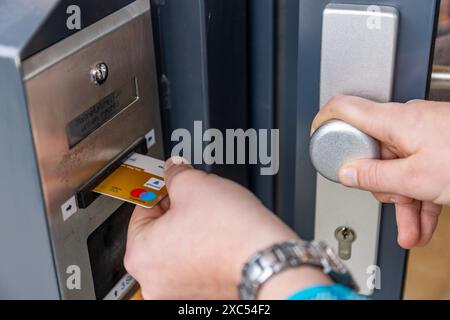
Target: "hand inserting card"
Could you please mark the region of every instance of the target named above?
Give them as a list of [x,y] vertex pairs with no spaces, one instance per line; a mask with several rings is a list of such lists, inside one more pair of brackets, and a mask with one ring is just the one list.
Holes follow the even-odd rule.
[[96,187],[94,191],[98,193],[147,208],[153,208],[168,195],[163,176],[164,174],[164,161],[159,160],[151,157],[135,153],[125,160],[123,164]]

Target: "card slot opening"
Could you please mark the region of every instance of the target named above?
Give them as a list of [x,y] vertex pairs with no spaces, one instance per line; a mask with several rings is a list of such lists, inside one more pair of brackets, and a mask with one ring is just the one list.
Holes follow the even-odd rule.
[[78,208],[85,209],[89,207],[100,195],[92,190],[98,185],[112,173],[131,155],[135,153],[138,153],[146,155],[148,152],[147,143],[145,138],[140,138],[128,148],[123,152],[116,157],[106,166],[96,174],[87,182],[79,189],[76,196]]

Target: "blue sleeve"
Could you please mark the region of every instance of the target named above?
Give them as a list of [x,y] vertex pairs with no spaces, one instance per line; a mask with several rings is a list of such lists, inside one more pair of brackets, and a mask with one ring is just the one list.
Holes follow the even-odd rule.
[[347,287],[342,285],[334,284],[335,285],[319,286],[313,287],[301,290],[291,296],[286,300],[367,300],[367,298],[357,294]]

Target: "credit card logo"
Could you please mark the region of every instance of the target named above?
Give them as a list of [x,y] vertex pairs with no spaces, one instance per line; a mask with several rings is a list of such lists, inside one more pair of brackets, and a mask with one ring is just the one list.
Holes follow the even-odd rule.
[[159,179],[153,178],[150,179],[150,180],[146,182],[144,186],[158,191],[162,189],[165,185],[165,182]]

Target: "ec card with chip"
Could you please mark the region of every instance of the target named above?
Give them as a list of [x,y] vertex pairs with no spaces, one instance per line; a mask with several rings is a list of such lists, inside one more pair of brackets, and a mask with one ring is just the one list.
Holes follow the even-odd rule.
[[94,191],[98,193],[147,208],[152,208],[167,196],[168,192],[164,180],[164,161],[159,160],[151,157],[135,153],[125,160],[122,165],[95,188]]

